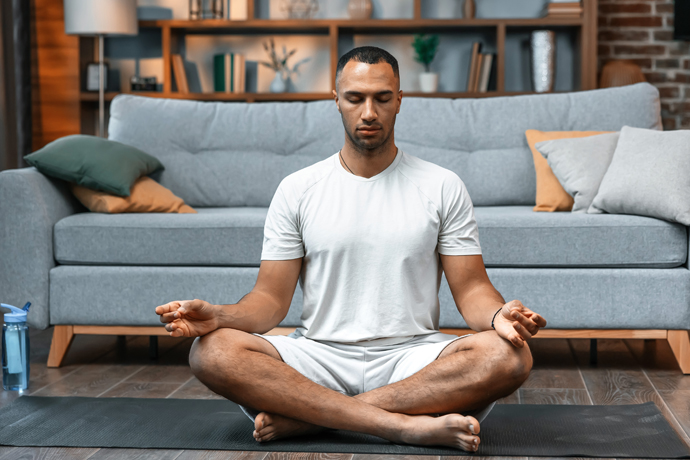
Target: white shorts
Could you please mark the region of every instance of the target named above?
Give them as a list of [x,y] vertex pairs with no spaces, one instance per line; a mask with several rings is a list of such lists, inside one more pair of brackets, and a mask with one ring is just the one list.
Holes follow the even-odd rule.
[[[367,346],[310,340],[295,331],[287,336],[273,336],[253,334],[270,342],[280,354],[284,362],[315,383],[349,396],[354,396],[404,379],[414,374],[433,362],[450,343],[470,335],[458,336],[437,332],[426,335],[420,335],[399,344],[379,346]],[[494,403],[471,414],[481,423],[493,407]],[[260,411],[240,405],[244,413],[253,421]]]

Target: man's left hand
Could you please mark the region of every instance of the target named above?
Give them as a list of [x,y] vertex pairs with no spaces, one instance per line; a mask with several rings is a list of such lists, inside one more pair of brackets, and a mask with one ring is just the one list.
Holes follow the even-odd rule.
[[494,326],[496,331],[499,336],[507,340],[516,347],[520,348],[524,347],[525,342],[537,333],[539,329],[546,326],[546,321],[543,317],[526,307],[518,300],[512,300],[504,305],[501,310],[496,316],[494,322]]

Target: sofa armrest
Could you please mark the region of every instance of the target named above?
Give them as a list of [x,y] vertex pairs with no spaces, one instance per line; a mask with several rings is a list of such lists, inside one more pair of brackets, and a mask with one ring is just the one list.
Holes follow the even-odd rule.
[[66,216],[86,210],[72,194],[66,182],[49,178],[32,167],[0,172],[0,293],[3,302],[22,307],[28,300],[32,303],[28,316],[29,327],[44,329],[50,325],[49,306],[49,270],[55,266],[53,243],[53,228],[55,223]]

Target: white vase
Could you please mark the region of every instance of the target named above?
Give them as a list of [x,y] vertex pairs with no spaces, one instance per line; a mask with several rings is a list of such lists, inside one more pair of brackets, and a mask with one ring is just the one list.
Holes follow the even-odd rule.
[[270,85],[270,91],[273,93],[279,93],[286,92],[287,87],[286,82],[282,77],[281,73],[277,72],[273,80]]
[[429,93],[436,92],[438,87],[438,74],[431,72],[424,72],[419,75],[420,81],[420,87],[422,92]]

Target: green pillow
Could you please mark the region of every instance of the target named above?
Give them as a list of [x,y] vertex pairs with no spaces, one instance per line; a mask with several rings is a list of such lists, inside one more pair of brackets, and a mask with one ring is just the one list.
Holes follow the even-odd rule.
[[131,187],[138,178],[165,168],[158,159],[134,147],[98,137],[85,135],[69,135],[56,140],[48,144],[41,149],[24,157],[27,163],[46,175],[81,185],[87,188],[98,190],[120,196],[129,196]]

